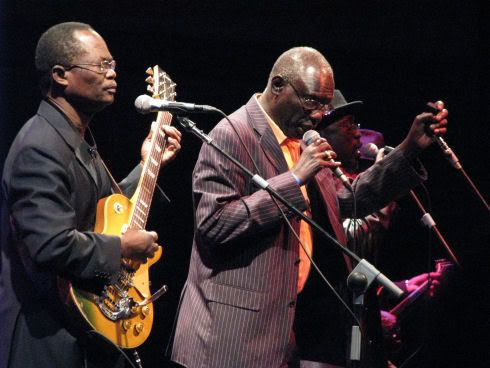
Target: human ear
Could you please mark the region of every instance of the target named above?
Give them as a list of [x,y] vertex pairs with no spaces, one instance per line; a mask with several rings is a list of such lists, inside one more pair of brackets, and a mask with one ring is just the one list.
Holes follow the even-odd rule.
[[60,85],[66,86],[68,82],[67,83],[66,72],[65,67],[64,67],[60,65],[56,65],[52,67],[51,71],[51,75],[54,82]]
[[275,93],[280,93],[285,84],[285,79],[280,76],[276,76],[272,78],[271,83],[272,92]]

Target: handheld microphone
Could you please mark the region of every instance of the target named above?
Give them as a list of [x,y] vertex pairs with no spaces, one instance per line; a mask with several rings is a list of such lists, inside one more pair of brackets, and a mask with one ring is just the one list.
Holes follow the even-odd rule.
[[[306,132],[305,132],[303,136],[303,140],[307,146],[311,145],[316,139],[320,138],[320,134],[316,131],[314,130],[310,130]],[[332,170],[335,176],[341,180],[344,186],[350,190],[352,190],[352,188],[348,178],[345,175],[339,167],[336,167],[336,168]],[[331,157],[329,161],[334,162],[334,161]]]
[[147,95],[141,95],[135,99],[135,106],[137,111],[142,114],[147,114],[153,112],[161,111],[165,111],[172,112],[177,114],[200,113],[206,113],[219,111],[216,108],[208,105],[198,105],[191,103],[178,102],[165,100],[155,99]]
[[[462,166],[458,158],[454,152],[448,145],[443,138],[439,136],[435,136],[435,140],[443,152],[446,158],[451,164],[454,168],[458,170],[462,170]],[[435,115],[439,113],[440,111],[434,103],[428,102],[425,107],[425,110]]]
[[[369,143],[367,144],[362,146],[360,149],[362,156],[369,158],[376,158],[377,155],[379,151],[379,149],[377,145],[373,143]],[[384,150],[385,155],[389,154],[390,152],[394,150],[394,148],[390,146],[386,146],[385,145]]]

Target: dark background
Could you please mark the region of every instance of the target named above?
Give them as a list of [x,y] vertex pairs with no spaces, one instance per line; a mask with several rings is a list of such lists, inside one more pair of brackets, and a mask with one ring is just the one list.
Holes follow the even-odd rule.
[[[488,200],[490,177],[488,173],[488,87],[484,80],[487,73],[488,40],[480,32],[484,18],[478,1],[373,1],[360,2],[338,1],[145,1],[131,2],[113,1],[0,1],[0,71],[1,167],[10,143],[22,124],[37,111],[39,99],[34,63],[34,51],[38,38],[50,26],[63,21],[79,21],[91,24],[105,39],[118,64],[118,92],[115,104],[96,116],[92,125],[101,154],[117,179],[123,178],[138,161],[140,145],[149,128],[153,116],[138,115],[133,107],[134,99],[146,91],[145,69],[158,63],[177,84],[177,100],[213,105],[228,113],[245,103],[253,93],[264,89],[271,66],[280,53],[294,46],[311,46],[321,51],[333,66],[337,86],[348,100],[362,100],[366,103],[361,126],[383,131],[387,145],[396,145],[404,137],[415,115],[421,112],[426,101],[444,100],[450,113],[450,128],[446,139],[460,158],[467,172]],[[436,314],[428,328],[434,366],[486,366],[490,323],[488,270],[490,266],[489,252],[488,215],[460,173],[451,168],[437,147],[432,147],[421,155],[430,177],[426,184],[430,199],[432,216],[444,236],[464,264],[464,270],[457,273],[443,297]],[[158,231],[165,249],[162,260],[153,267],[151,274],[153,285],[169,284],[170,292],[156,303],[156,318],[151,337],[139,350],[146,367],[168,366],[163,353],[173,321],[179,294],[186,277],[193,231],[193,213],[191,199],[191,174],[201,143],[186,132],[180,156],[160,174],[159,182],[173,202],[169,206],[154,200],[149,227]],[[432,260],[446,255],[439,242],[419,225],[420,213],[409,199],[401,199],[400,204],[403,211],[395,222],[388,247],[381,250],[380,270],[393,279],[402,279],[432,268]],[[197,116],[193,119],[206,132],[216,124],[218,116]],[[423,191],[417,190],[427,207],[429,199]]]

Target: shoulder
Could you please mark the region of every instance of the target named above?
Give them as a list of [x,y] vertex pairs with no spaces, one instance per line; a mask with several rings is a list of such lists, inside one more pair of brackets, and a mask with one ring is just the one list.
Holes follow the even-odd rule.
[[233,140],[237,138],[237,135],[244,136],[249,135],[253,133],[253,131],[248,123],[247,113],[245,106],[243,106],[231,114],[226,118],[220,120],[216,126],[211,130],[210,135],[216,139],[220,139]]
[[21,165],[37,165],[40,161],[47,162],[49,161],[58,162],[63,165],[74,156],[73,152],[63,139],[46,119],[39,115],[35,115],[28,121],[23,126],[16,136],[10,148],[6,159],[4,168],[11,167],[15,167]]

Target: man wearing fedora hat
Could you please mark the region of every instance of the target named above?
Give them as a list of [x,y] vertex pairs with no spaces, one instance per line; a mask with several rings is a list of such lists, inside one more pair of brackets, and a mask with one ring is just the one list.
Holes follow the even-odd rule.
[[[377,148],[384,148],[384,138],[382,133],[368,129],[360,129],[358,121],[363,105],[362,101],[347,102],[340,90],[336,89],[328,111],[317,128],[321,136],[327,140],[337,155],[337,160],[342,163],[342,172],[353,181],[362,172],[373,165],[378,152],[378,158],[382,158],[383,151],[377,152]],[[301,361],[301,368],[320,368],[335,367],[323,352],[328,350],[333,341],[339,341],[337,334],[345,333],[350,326],[350,318],[324,307],[334,302],[327,291],[319,293],[319,276],[312,273],[298,302],[298,313],[301,324],[312,328],[298,328],[296,335]],[[376,263],[377,250],[390,223],[391,217],[396,207],[395,201],[385,207],[361,219],[345,219],[344,224],[349,246],[355,253],[371,262]],[[363,338],[366,343],[362,355],[362,367],[392,367],[386,357],[380,319],[383,318],[383,327],[387,329],[396,325],[396,317],[380,310],[376,299],[375,288],[371,288],[366,299],[366,313],[364,317],[365,334]],[[335,274],[327,270],[336,268],[329,255],[319,248],[313,256],[322,270],[326,269],[330,280],[344,296],[348,295],[340,284],[342,280],[336,279]],[[426,273],[397,283],[406,292],[414,290],[429,278]],[[318,328],[318,322],[324,320],[329,322],[333,319],[346,319],[343,331],[326,328]],[[434,287],[438,285],[439,273],[431,273],[430,277],[434,279]],[[340,195],[343,188],[342,180],[337,180],[337,188]]]

